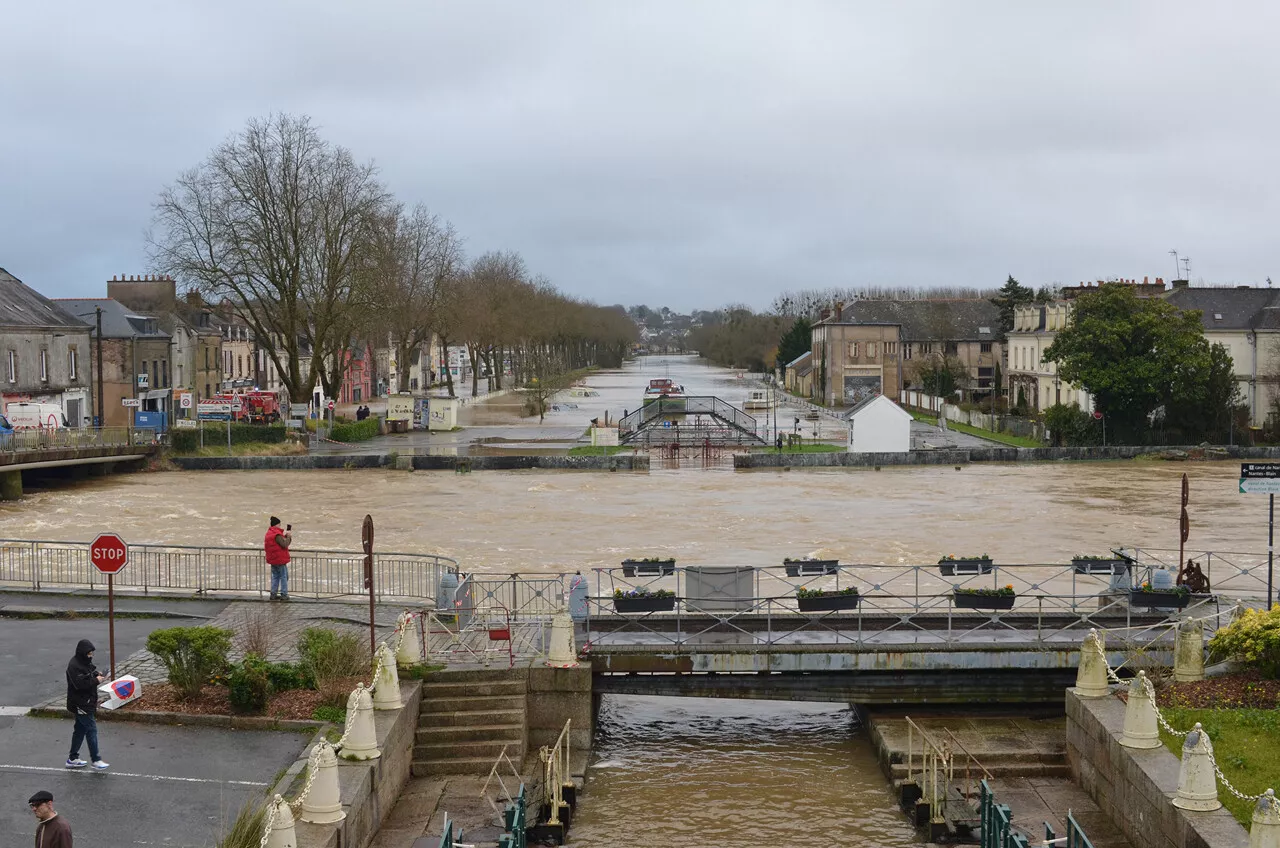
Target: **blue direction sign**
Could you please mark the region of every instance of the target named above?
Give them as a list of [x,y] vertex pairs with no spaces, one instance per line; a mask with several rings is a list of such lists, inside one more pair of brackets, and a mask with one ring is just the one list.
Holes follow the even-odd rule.
[[1239,493],[1280,495],[1280,463],[1242,463],[1239,484]]

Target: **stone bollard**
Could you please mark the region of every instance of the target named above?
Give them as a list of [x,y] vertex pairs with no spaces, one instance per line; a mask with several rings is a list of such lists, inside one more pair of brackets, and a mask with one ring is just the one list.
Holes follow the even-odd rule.
[[377,747],[372,701],[368,690],[361,685],[349,695],[347,709],[350,722],[350,730],[347,734],[347,739],[341,749],[341,754],[344,759],[355,760],[368,760],[380,757],[380,752]]
[[1187,621],[1179,625],[1176,636],[1175,649],[1174,678],[1176,682],[1196,682],[1204,679],[1204,651],[1203,624],[1198,621]]
[[1269,788],[1258,800],[1252,818],[1251,824],[1249,848],[1280,848],[1280,799],[1276,798],[1274,790]]
[[1104,649],[1104,637],[1099,635],[1095,629],[1090,629],[1082,643],[1075,691],[1078,696],[1084,698],[1096,698],[1105,697],[1111,694],[1108,682]]
[[1201,724],[1196,722],[1193,730],[1187,736],[1183,747],[1178,787],[1172,804],[1182,809],[1193,811],[1211,811],[1219,809],[1222,805],[1218,799],[1216,777],[1212,762],[1212,745]]
[[274,814],[265,848],[298,848],[294,819],[289,804],[278,793],[271,802]]
[[340,794],[337,757],[331,744],[326,740],[321,740],[317,745],[309,766],[315,768],[316,772],[307,797],[303,800],[301,813],[299,817],[302,821],[318,824],[329,824],[341,821],[346,817],[340,801]]
[[1159,736],[1156,707],[1152,697],[1152,691],[1144,671],[1139,671],[1129,686],[1123,733],[1119,744],[1126,747],[1138,749],[1148,749],[1161,747]]
[[422,647],[414,615],[407,611],[401,614],[397,627],[401,635],[400,641],[396,655],[396,660],[399,666],[414,666],[423,663]]
[[550,639],[549,655],[545,665],[555,668],[574,668],[579,666],[575,649],[573,631],[573,622],[568,612],[562,607],[553,617]]
[[373,687],[373,709],[378,710],[391,710],[400,709],[403,705],[401,700],[396,662],[389,646],[384,643],[379,647],[376,656],[379,670],[375,676]]

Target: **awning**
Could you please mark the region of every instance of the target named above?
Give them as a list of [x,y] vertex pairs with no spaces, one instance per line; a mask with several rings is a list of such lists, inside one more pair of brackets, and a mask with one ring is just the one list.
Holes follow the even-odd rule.
[[142,397],[143,400],[167,399],[172,391],[171,387],[162,389],[151,390],[144,393]]

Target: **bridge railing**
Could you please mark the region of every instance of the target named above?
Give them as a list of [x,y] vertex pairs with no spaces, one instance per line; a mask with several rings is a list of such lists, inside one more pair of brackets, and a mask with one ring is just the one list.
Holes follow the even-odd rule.
[[[149,591],[183,591],[198,594],[223,592],[265,594],[269,589],[270,572],[260,548],[132,544],[128,546],[128,566],[114,578],[115,588]],[[89,542],[11,540],[0,540],[0,584],[16,584],[38,589],[44,586],[65,586],[104,589],[107,579],[89,561]],[[320,598],[364,594],[362,552],[290,549],[290,594]],[[440,555],[390,552],[374,554],[374,588],[378,597],[424,599],[433,607],[444,572],[457,570],[457,561]]]
[[[1239,595],[1254,595],[1265,597],[1268,586],[1269,571],[1266,553],[1198,550],[1183,550],[1183,564],[1189,561],[1199,566],[1210,583],[1210,591]],[[1134,557],[1137,570],[1136,585],[1150,581],[1154,569],[1163,568],[1176,574],[1180,570],[1178,549],[1136,548],[1128,552]],[[1271,586],[1278,585],[1276,579],[1280,574],[1272,573]]]
[[741,430],[756,434],[759,425],[754,417],[724,400],[713,396],[690,396],[686,397],[664,397],[647,401],[642,406],[618,420],[620,432],[624,434],[637,430],[649,423],[670,414],[693,415],[713,415]]
[[156,430],[149,428],[104,427],[93,428],[28,429],[0,435],[0,453],[12,454],[62,449],[127,447],[152,445],[158,442],[159,436]]
[[[1210,633],[1229,621],[1238,605],[1261,606],[1263,593],[1190,595],[1184,609],[1146,605],[1149,599],[1132,593],[1137,568],[1126,566],[1102,575],[1078,564],[981,565],[973,574],[943,574],[943,566],[844,565],[812,562],[812,574],[803,562],[781,567],[725,567],[638,568],[597,568],[595,594],[588,600],[587,637],[594,644],[705,644],[712,634],[732,634],[760,645],[803,642],[848,643],[936,642],[957,644],[996,641],[1014,634],[1043,643],[1075,643],[1092,626],[1124,627],[1124,639],[1138,644],[1169,636],[1170,626],[1188,615],[1208,618],[1204,625]],[[824,592],[824,597],[803,597],[813,592]]]

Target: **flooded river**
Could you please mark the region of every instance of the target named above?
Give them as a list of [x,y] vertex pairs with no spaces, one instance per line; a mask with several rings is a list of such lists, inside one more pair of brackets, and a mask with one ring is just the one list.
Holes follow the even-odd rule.
[[[951,466],[947,467],[795,471],[661,470],[646,474],[586,472],[399,472],[385,471],[179,472],[114,476],[33,494],[19,502],[0,504],[0,538],[88,541],[101,531],[117,531],[130,541],[256,547],[272,513],[293,524],[298,547],[358,549],[363,515],[375,516],[380,550],[445,553],[478,572],[560,572],[615,565],[625,556],[674,555],[682,564],[777,565],[783,557],[813,554],[853,563],[929,563],[941,556],[988,553],[1000,563],[1065,562],[1073,553],[1102,553],[1114,545],[1177,548],[1179,477],[1190,475],[1191,548],[1231,551],[1266,550],[1266,500],[1237,493],[1238,463],[1127,463]],[[867,846],[899,846],[911,841],[850,712],[825,706],[618,697],[605,700],[599,756],[572,842],[578,846],[611,846],[623,832],[634,845],[661,840],[708,846],[839,837]],[[699,367],[686,359],[640,365],[592,378],[602,393],[556,415],[556,427],[583,427],[596,410],[634,408],[649,377],[669,375],[693,392],[746,395],[734,373]]]

